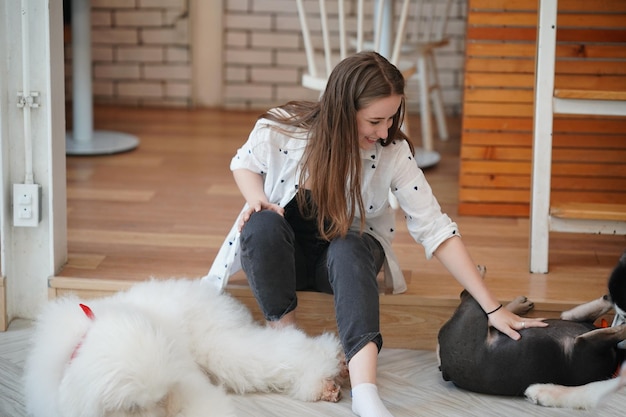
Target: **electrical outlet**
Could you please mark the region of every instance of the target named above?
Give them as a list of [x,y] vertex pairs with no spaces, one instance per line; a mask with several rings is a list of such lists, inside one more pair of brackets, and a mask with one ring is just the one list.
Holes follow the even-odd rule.
[[14,227],[37,227],[41,219],[41,186],[38,184],[13,184],[13,211]]

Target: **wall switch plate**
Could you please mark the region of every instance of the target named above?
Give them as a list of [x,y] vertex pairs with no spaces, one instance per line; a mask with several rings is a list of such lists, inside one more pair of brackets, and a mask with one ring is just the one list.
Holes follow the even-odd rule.
[[40,184],[13,184],[13,211],[14,227],[37,227],[41,219],[41,195],[42,189]]

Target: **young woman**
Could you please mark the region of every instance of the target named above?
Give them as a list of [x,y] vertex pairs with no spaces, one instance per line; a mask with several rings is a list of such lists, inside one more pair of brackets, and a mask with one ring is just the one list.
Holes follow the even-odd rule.
[[427,258],[436,257],[459,283],[469,291],[489,316],[491,325],[515,339],[520,337],[517,328],[545,326],[540,320],[522,319],[503,308],[486,287],[460,237],[457,226],[441,209],[422,173],[413,159],[412,145],[401,129],[405,109],[404,80],[398,69],[376,52],[362,52],[344,59],[330,75],[325,92],[319,102],[290,102],[260,116],[246,143],[238,151],[231,163],[234,178],[247,203],[220,251],[207,277],[221,287],[241,266],[246,274],[255,297],[269,325],[275,326],[296,325],[297,290],[314,290],[333,294],[339,335],[348,362],[352,391],[352,410],[360,417],[391,417],[379,396],[376,384],[377,355],[383,343],[379,328],[379,291],[376,277],[381,268],[385,269],[386,284],[396,293],[406,291],[406,285],[398,262],[392,250],[395,216],[388,199],[390,189],[405,214],[410,233],[425,249]]

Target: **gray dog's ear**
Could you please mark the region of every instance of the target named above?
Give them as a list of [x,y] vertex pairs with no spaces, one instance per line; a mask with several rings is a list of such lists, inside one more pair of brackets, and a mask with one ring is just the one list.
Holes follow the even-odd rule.
[[608,288],[610,296],[615,305],[619,307],[622,311],[626,311],[626,250],[619,259],[618,263],[610,275],[608,283]]

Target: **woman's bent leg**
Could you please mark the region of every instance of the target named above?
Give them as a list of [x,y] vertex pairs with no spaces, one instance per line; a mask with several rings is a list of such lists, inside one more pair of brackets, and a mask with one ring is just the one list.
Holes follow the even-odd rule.
[[266,320],[270,322],[287,321],[294,319],[295,309],[297,305],[296,283],[295,239],[293,229],[282,216],[272,211],[261,211],[252,214],[250,218],[243,227],[240,238],[241,246],[241,260],[242,268],[248,279],[252,291]]
[[333,289],[339,334],[345,351],[349,369],[352,389],[352,410],[358,417],[392,417],[380,398],[376,384],[377,362],[378,353],[382,346],[382,340],[379,327],[379,297],[377,276],[385,258],[383,249],[376,239],[366,234],[361,235],[350,233],[343,239],[336,239],[331,242],[327,254],[327,261],[329,280]]
[[360,350],[370,342],[374,342],[380,351],[382,344],[379,323],[379,296],[377,276],[385,258],[383,249],[376,239],[370,235],[351,232],[344,238],[337,238],[330,243],[326,256],[326,263],[328,270],[328,278],[333,290],[339,335],[348,361]]

